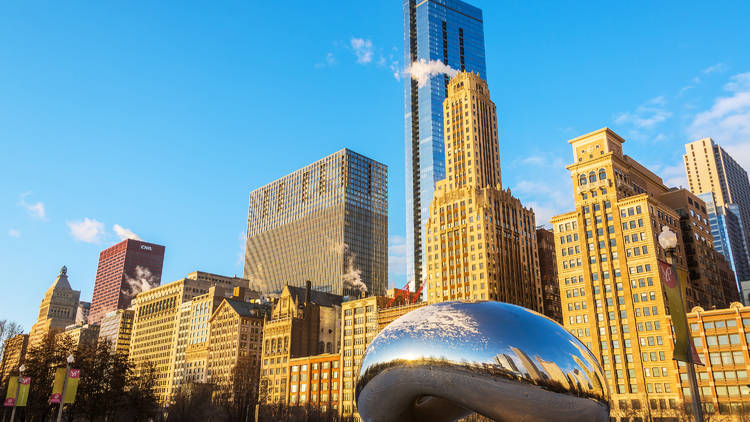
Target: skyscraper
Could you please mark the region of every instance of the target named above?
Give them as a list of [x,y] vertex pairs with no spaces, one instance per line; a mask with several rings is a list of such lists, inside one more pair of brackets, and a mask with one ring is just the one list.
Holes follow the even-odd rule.
[[387,287],[387,241],[388,209],[387,166],[347,149],[343,149],[333,154],[251,192],[249,202],[244,277],[250,280],[252,288],[267,294],[280,294],[285,285],[304,286],[306,280],[310,280],[314,290],[342,295],[356,295],[365,290],[373,294],[383,295]]
[[142,291],[147,290],[160,284],[165,247],[154,244],[132,239],[125,239],[119,243],[102,251],[100,255],[92,300],[88,320],[89,324],[98,324],[107,313],[119,309],[125,309],[129,307],[133,298]]
[[575,161],[566,168],[572,173],[575,210],[552,218],[554,232],[564,327],[586,344],[602,364],[610,390],[613,415],[627,416],[628,412],[643,409],[666,418],[674,416],[676,404],[681,400],[679,380],[672,357],[672,338],[664,292],[658,270],[658,262],[666,257],[657,239],[665,225],[678,235],[674,266],[689,277],[684,282],[686,309],[698,306],[726,307],[728,303],[723,286],[720,264],[712,254],[712,238],[703,201],[684,189],[669,189],[659,177],[623,152],[624,139],[606,128],[570,140]]
[[742,281],[750,280],[750,255],[744,232],[743,222],[737,204],[727,204],[723,206],[717,205],[713,192],[707,192],[698,195],[705,203],[713,237],[713,247],[726,258],[735,273],[738,287]]
[[487,84],[475,73],[462,72],[450,79],[447,98],[443,102],[447,177],[437,183],[426,226],[426,298],[429,303],[453,300],[497,300],[517,304],[539,312],[543,312],[540,273],[537,246],[535,218],[533,210],[526,208],[507,190],[502,190],[496,112],[495,104],[491,101]]
[[29,335],[29,346],[34,348],[48,333],[58,333],[64,331],[67,326],[74,324],[78,307],[80,292],[72,289],[69,283],[67,275],[67,269],[64,265],[51,287],[47,291],[40,305],[37,322],[33,324],[32,328]]
[[[407,280],[415,279],[415,290],[422,281],[425,249],[425,226],[428,217],[429,205],[433,198],[436,183],[445,178],[445,163],[443,137],[443,120],[442,104],[447,95],[448,75],[415,74],[418,68],[425,69],[429,66],[446,65],[455,71],[477,72],[486,81],[482,10],[458,0],[403,0],[404,46],[404,64],[412,70],[412,77],[405,80],[405,116],[406,188]],[[414,67],[414,63],[422,63],[421,67]]]
[[[722,147],[718,145],[709,137],[685,144],[686,152],[683,157],[690,190],[697,195],[713,192],[713,205],[716,209],[717,215],[727,216],[727,220],[737,220],[728,222],[732,227],[742,226],[745,250],[750,244],[750,184],[747,173]],[[747,254],[737,253],[732,256],[728,248],[717,249],[732,263],[738,282],[749,279],[748,269],[750,265]],[[726,240],[715,239],[716,242],[739,245],[737,240],[729,239],[736,234],[736,230],[732,229],[726,233]],[[712,225],[712,231],[721,233],[721,227]],[[728,216],[727,211],[738,217]],[[716,218],[715,222],[720,225],[720,221]]]

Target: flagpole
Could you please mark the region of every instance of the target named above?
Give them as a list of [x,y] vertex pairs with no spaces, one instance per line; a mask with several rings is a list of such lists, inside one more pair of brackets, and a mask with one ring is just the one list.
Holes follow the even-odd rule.
[[[686,344],[687,371],[688,375],[691,394],[691,401],[694,419],[697,422],[704,422],[704,418],[694,365],[692,342],[692,336],[688,334],[688,340]],[[659,242],[665,252],[666,259],[671,268],[673,276],[675,277],[680,300],[684,304],[685,302],[682,294],[682,290],[674,262],[674,252],[677,245],[677,235],[666,226],[662,226],[662,232],[659,237]]]

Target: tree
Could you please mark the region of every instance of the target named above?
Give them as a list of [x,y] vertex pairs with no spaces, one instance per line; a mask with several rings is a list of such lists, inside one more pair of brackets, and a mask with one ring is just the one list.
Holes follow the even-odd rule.
[[210,384],[198,383],[191,383],[180,386],[173,404],[169,406],[167,422],[192,422],[215,421],[221,420],[221,413],[217,407],[213,405],[212,400],[213,389]]
[[128,403],[127,410],[124,412],[122,420],[137,422],[153,420],[159,415],[159,407],[157,398],[155,393],[156,377],[156,372],[155,365],[148,360],[129,381],[126,394]]
[[26,409],[26,420],[43,420],[56,406],[52,406],[48,403],[51,394],[54,375],[57,368],[66,366],[66,357],[73,351],[74,347],[72,340],[67,336],[55,336],[55,332],[50,332],[36,345],[30,348],[24,361],[26,368],[24,375],[31,377],[32,381],[30,387],[28,402]]
[[93,421],[114,416],[124,410],[128,405],[126,394],[127,386],[132,377],[132,366],[128,361],[125,355],[114,352],[109,342],[100,342],[97,347],[84,347],[75,352],[75,367],[81,370],[81,375],[76,402],[70,406],[69,413],[78,419]]

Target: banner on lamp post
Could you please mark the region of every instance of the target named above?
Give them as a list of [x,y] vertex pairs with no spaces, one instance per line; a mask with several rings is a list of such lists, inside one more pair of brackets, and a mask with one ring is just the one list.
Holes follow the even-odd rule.
[[[29,393],[30,381],[30,377],[17,376],[9,378],[8,389],[4,403],[4,406],[9,407],[17,406],[18,407],[22,407],[26,406]],[[18,392],[18,397],[16,397],[16,392]],[[20,386],[18,385],[20,380]]]
[[[74,402],[80,378],[80,369],[69,369],[67,383],[65,381],[66,368],[58,368],[56,371],[53,386],[53,390],[50,399],[50,403],[60,403],[64,400],[64,404],[70,404]],[[63,395],[63,386],[65,386],[65,391]]]
[[49,402],[52,403],[60,403],[62,399],[62,393],[65,377],[66,372],[66,368],[58,368],[55,372],[53,383],[53,387]]
[[68,376],[67,384],[65,389],[64,400],[64,404],[69,404],[74,403],[80,378],[80,369],[70,369]]
[[[696,351],[689,332],[685,308],[683,300],[686,292],[684,287],[687,283],[687,272],[683,270],[677,270],[675,274],[675,268],[669,263],[659,260],[658,264],[660,277],[666,294],[674,332],[674,340],[673,359],[680,361],[703,365],[702,361]],[[688,356],[688,350],[690,350],[692,360]]]

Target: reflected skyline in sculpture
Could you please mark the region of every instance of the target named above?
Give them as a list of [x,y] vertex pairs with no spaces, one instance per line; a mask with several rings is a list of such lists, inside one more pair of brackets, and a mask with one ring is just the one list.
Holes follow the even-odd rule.
[[413,311],[390,324],[375,338],[365,353],[356,390],[356,399],[360,415],[367,421],[455,420],[475,412],[497,420],[517,420],[524,417],[536,420],[607,420],[609,415],[608,394],[600,366],[591,352],[577,339],[551,319],[524,308],[499,302],[446,302],[432,305]]

